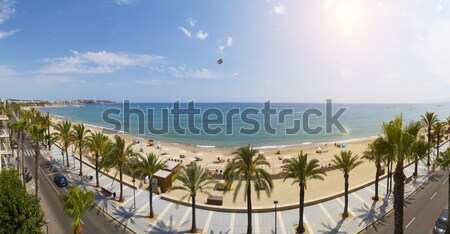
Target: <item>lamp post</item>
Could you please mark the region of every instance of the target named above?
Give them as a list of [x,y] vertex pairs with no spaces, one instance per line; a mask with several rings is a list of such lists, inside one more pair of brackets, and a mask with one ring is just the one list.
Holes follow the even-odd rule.
[[275,230],[274,228],[275,232],[273,233],[277,234],[277,207],[278,201],[276,200],[273,202],[275,206],[274,214],[275,212]]
[[63,148],[62,150],[61,148],[61,154],[63,161],[63,167],[65,165],[64,152]]
[[133,199],[134,201],[133,208],[136,209],[136,205],[135,194],[136,189],[135,184],[135,177],[134,172],[132,177],[133,187]]
[[19,164],[20,160],[19,162],[18,147],[19,147],[17,143],[13,143],[12,148],[13,149],[12,152],[14,158],[14,150],[16,151],[16,155],[17,155],[16,159],[17,163],[17,170],[20,174],[20,169],[19,171],[20,167],[19,166],[20,162]]
[[49,221],[47,218],[44,222],[46,226],[46,234],[50,233],[48,231],[48,226],[50,221]]

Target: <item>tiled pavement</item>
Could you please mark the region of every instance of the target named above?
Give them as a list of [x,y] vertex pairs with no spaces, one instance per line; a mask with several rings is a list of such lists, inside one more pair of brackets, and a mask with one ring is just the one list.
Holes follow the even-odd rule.
[[[380,180],[379,192],[383,199],[376,203],[371,200],[373,193],[373,185],[357,190],[349,195],[349,211],[351,218],[344,221],[340,218],[344,205],[344,196],[318,204],[305,207],[305,220],[306,226],[310,233],[355,233],[370,224],[393,207],[393,196],[385,197],[386,187],[386,179]],[[152,223],[144,217],[149,213],[149,193],[145,190],[136,189],[136,208],[133,207],[133,188],[124,185],[124,203],[119,204],[96,192],[96,201],[99,206],[122,223],[138,233],[175,233],[181,230],[187,230],[191,224],[191,208],[183,205],[177,205],[161,199],[157,194],[153,196],[154,213],[158,215],[157,220]],[[245,233],[247,224],[247,213],[232,213],[212,211],[197,208],[197,226],[205,231],[203,233]],[[46,158],[52,162],[76,185],[92,191],[95,180],[87,181],[80,180],[78,176],[79,166],[78,160],[74,169],[65,169],[62,165],[60,151],[55,145]],[[253,232],[258,233],[274,233],[275,217],[273,212],[253,213]],[[294,233],[293,228],[298,222],[298,209],[283,211],[278,211],[277,224],[278,233]],[[409,195],[425,181],[429,176],[427,168],[422,162],[419,167],[420,175],[416,180],[409,183],[405,186],[405,196]],[[119,183],[104,175],[100,175],[100,185],[119,194]],[[94,175],[94,169],[85,164],[82,171],[86,175]],[[404,171],[407,178],[413,174],[413,165],[409,165]],[[73,166],[72,159],[70,159],[71,166]]]

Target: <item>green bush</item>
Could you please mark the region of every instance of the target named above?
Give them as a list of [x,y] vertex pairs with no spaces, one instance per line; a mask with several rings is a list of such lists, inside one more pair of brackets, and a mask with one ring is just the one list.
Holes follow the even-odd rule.
[[172,177],[172,182],[176,181],[180,173],[181,172],[176,172]]

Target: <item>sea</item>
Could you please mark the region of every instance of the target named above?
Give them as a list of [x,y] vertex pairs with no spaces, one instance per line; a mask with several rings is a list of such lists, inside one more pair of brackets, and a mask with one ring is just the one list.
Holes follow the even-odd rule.
[[[178,144],[189,145],[206,148],[225,148],[236,147],[248,144],[263,149],[352,141],[375,137],[382,134],[382,123],[390,121],[401,114],[405,124],[411,121],[419,121],[425,112],[433,112],[437,114],[439,119],[443,122],[450,114],[450,103],[412,104],[355,104],[333,103],[328,111],[325,103],[270,103],[271,111],[262,112],[268,103],[196,103],[191,105],[196,109],[191,109],[191,116],[181,113],[174,113],[174,103],[130,103],[128,108],[122,102],[112,104],[87,104],[82,107],[76,106],[69,106],[58,108],[38,108],[41,112],[76,122],[123,132],[139,137]],[[124,114],[125,109],[131,109],[133,113],[142,112],[141,117],[137,114]],[[179,103],[179,109],[188,109],[188,103]],[[166,131],[155,131],[155,129],[161,129],[164,125],[168,126]],[[104,113],[109,113],[109,120],[105,120]],[[168,117],[164,117],[163,112],[168,112]],[[339,123],[344,129],[338,128]],[[269,112],[272,112],[269,119]]]

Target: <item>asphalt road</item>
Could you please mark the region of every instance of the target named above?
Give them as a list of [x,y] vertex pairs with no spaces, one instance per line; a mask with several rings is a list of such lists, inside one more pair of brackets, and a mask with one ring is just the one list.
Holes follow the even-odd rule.
[[[414,193],[410,198],[405,201],[404,233],[418,233],[422,234],[431,233],[436,221],[443,209],[447,208],[448,184],[447,178],[448,178],[446,171],[441,170],[433,176],[427,183]],[[394,233],[394,213],[392,211],[368,230],[360,233],[368,234],[377,233]]]
[[[41,205],[46,214],[46,218],[49,222],[48,229],[48,233],[73,233],[72,228],[72,222],[70,217],[63,212],[63,204],[58,195],[67,192],[66,188],[58,188],[53,181],[53,177],[59,172],[55,169],[53,169],[51,164],[41,155],[40,164],[40,170],[39,195],[41,199]],[[129,231],[95,207],[92,209],[87,211],[83,216],[81,220],[83,233],[92,233],[99,234],[103,233],[107,234],[112,233],[129,233]],[[26,149],[25,163],[34,179],[34,157],[33,150],[29,143],[26,144]],[[28,190],[34,194],[34,180],[32,180],[27,184]],[[46,227],[44,227],[45,232]]]

